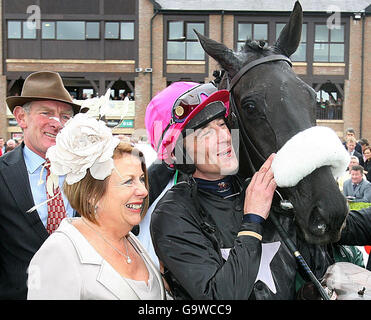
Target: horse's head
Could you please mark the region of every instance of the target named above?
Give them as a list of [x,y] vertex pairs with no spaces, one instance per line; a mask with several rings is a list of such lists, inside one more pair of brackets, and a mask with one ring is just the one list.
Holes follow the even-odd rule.
[[[237,116],[240,130],[240,174],[245,177],[251,176],[271,153],[280,150],[285,143],[298,133],[316,125],[315,110],[316,96],[314,90],[300,79],[292,70],[288,57],[295,52],[300,42],[302,22],[302,10],[300,4],[297,2],[288,22],[274,45],[270,47],[263,42],[247,40],[240,52],[236,53],[229,49],[224,45],[198,34],[200,42],[205,51],[218,62],[231,80],[230,84],[232,109]],[[330,166],[321,166],[312,171],[293,186],[281,188],[280,192],[294,205],[295,219],[305,239],[309,242],[318,244],[337,241],[348,210],[345,198],[340,191],[331,172]],[[308,152],[305,156],[305,161],[311,161],[313,146],[308,147]],[[315,142],[319,147],[322,142],[322,137],[318,137]],[[298,157],[297,161],[303,161],[303,157]],[[295,171],[295,158],[294,163],[292,170]]]

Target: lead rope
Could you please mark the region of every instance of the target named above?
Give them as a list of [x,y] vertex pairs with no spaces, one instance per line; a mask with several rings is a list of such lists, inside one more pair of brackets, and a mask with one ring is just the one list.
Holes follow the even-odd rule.
[[303,269],[319,292],[323,300],[331,300],[327,291],[323,287],[319,281],[315,276],[309,267],[305,260],[292,241],[289,237],[287,233],[283,228],[279,222],[273,211],[272,211],[269,216],[271,220],[275,226],[280,236],[287,247],[291,252],[294,256],[299,264]]

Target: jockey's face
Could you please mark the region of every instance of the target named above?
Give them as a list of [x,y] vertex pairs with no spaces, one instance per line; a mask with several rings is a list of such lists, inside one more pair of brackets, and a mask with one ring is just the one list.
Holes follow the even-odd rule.
[[188,154],[193,160],[196,166],[196,170],[193,176],[199,178],[210,180],[217,180],[222,178],[227,175],[235,174],[238,169],[238,161],[232,145],[232,141],[230,132],[223,118],[219,118],[212,121],[205,126],[196,130],[194,133],[188,135],[185,139],[186,150]]

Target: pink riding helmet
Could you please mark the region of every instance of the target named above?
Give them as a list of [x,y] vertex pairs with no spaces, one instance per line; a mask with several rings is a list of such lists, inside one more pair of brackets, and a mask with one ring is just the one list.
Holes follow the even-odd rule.
[[219,90],[211,83],[205,84],[201,84],[193,82],[175,82],[160,92],[151,100],[146,109],[145,122],[147,133],[153,148],[157,153],[158,158],[164,161],[168,164],[172,164],[172,154],[176,143],[182,131],[193,118],[202,110],[213,102],[220,101],[225,105],[225,118],[229,113],[229,94],[228,90]]

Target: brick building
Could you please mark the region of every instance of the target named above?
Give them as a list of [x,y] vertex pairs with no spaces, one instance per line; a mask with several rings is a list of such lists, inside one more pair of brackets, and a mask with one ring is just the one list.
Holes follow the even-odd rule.
[[[124,123],[113,132],[125,134],[143,134],[145,109],[152,96],[173,81],[186,80],[204,82],[213,79],[212,72],[218,68],[215,61],[204,54],[192,30],[195,29],[237,51],[247,38],[266,41],[272,45],[287,21],[295,0],[230,1],[222,0],[69,0],[3,0],[1,4],[2,22],[0,85],[0,95],[3,102],[0,108],[0,135],[9,138],[21,133],[5,104],[5,96],[20,94],[24,79],[32,72],[40,70],[51,70],[60,72],[69,91],[78,101],[86,95],[103,95],[108,88],[112,88],[113,106],[109,119],[113,127],[122,119],[121,111],[125,109]],[[319,125],[331,126],[341,138],[346,127],[353,127],[360,136],[371,139],[371,72],[371,0],[301,0],[304,13],[302,40],[299,49],[292,57],[294,69],[299,76],[316,90],[318,97],[317,119]],[[135,99],[125,106],[122,101],[114,101],[127,93]],[[29,20],[37,27],[29,27]]]

